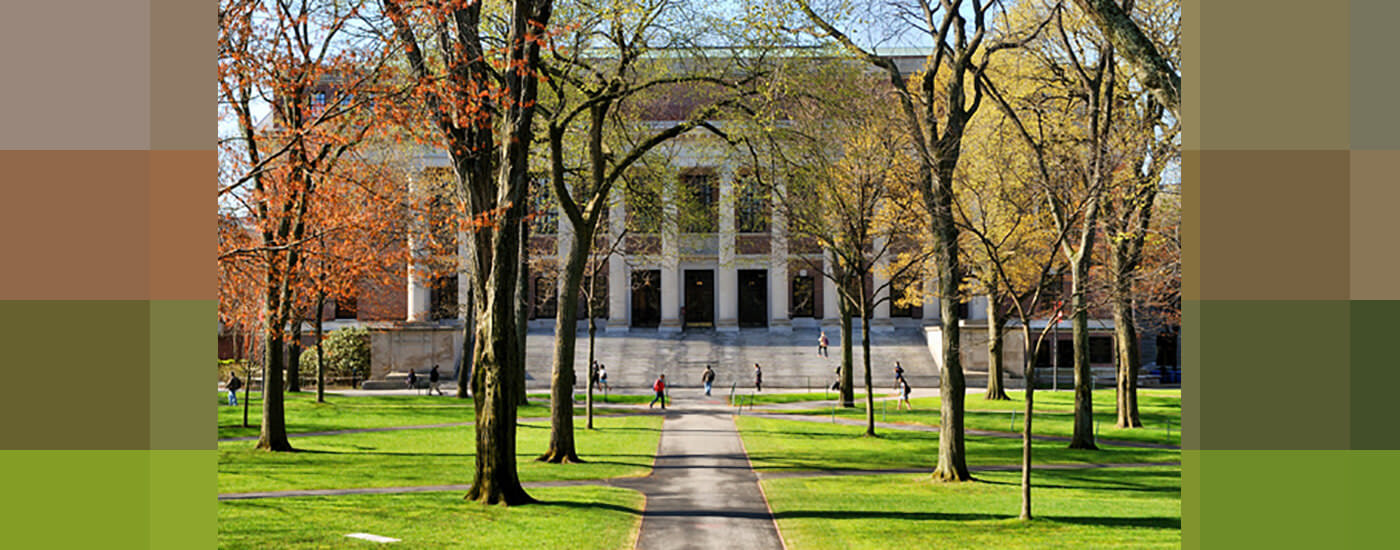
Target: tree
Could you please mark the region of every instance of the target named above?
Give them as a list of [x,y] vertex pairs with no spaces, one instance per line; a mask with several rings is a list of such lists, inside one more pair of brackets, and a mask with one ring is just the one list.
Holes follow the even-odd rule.
[[[260,286],[266,375],[262,425],[257,448],[274,451],[289,451],[283,408],[283,375],[284,331],[292,318],[294,290],[307,230],[307,213],[320,185],[328,179],[339,162],[371,133],[374,117],[361,116],[376,95],[384,59],[373,51],[356,48],[348,39],[347,26],[359,18],[366,2],[309,2],[228,0],[220,3],[220,31],[219,94],[221,106],[234,118],[238,134],[221,139],[222,164],[232,165],[219,189],[220,202],[240,212],[237,232],[248,228],[258,236],[254,246],[220,251],[221,264],[252,256],[262,274]],[[253,111],[261,104],[271,109],[270,123],[260,127]]]
[[958,249],[959,233],[952,210],[953,185],[966,127],[980,107],[983,94],[982,82],[991,53],[1018,45],[1018,40],[984,45],[989,29],[988,15],[999,2],[974,0],[969,10],[962,0],[942,0],[937,6],[926,2],[892,5],[891,19],[898,21],[902,31],[917,33],[933,47],[926,64],[919,78],[911,79],[889,58],[861,45],[834,24],[834,16],[818,14],[807,0],[797,0],[796,4],[823,36],[829,37],[853,55],[886,73],[897,101],[896,111],[911,141],[917,168],[916,186],[929,216],[940,301],[943,345],[940,369],[941,408],[939,458],[932,477],[939,481],[967,481],[972,479],[966,464],[964,425],[965,384],[960,357],[960,334],[957,305],[962,274]]
[[1126,0],[1121,7],[1116,0],[1073,0],[1083,10],[1116,49],[1120,51],[1135,69],[1143,86],[1155,96],[1157,102],[1170,110],[1174,118],[1180,116],[1181,79],[1174,63],[1162,53],[1163,47],[1155,42],[1131,18],[1133,0]]
[[475,409],[476,459],[472,488],[465,497],[487,504],[526,504],[534,501],[521,486],[516,467],[515,437],[517,377],[524,377],[523,357],[519,352],[515,304],[522,232],[529,181],[528,150],[533,140],[533,117],[536,107],[541,49],[553,8],[553,0],[513,0],[508,6],[506,37],[500,50],[486,50],[483,34],[483,5],[479,2],[431,2],[424,4],[382,0],[384,13],[392,24],[392,34],[416,86],[415,114],[433,127],[437,142],[446,148],[456,178],[457,194],[476,230],[470,234],[468,260],[471,292],[477,299],[475,310],[472,382]]

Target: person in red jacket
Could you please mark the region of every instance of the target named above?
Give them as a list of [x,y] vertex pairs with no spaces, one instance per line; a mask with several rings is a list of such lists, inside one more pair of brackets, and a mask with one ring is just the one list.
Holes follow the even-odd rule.
[[661,409],[666,409],[665,391],[666,383],[664,374],[658,376],[658,378],[653,385],[653,389],[655,392],[655,396],[653,400],[649,405],[650,409],[659,400],[661,403]]

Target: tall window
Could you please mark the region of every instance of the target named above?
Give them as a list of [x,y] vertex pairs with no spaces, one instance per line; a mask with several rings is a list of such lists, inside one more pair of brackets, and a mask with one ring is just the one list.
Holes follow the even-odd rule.
[[456,275],[435,278],[430,292],[431,300],[431,315],[433,320],[450,319],[458,317],[458,279]]
[[1088,338],[1089,352],[1089,362],[1095,364],[1110,364],[1114,363],[1114,342],[1113,337],[1107,336],[1092,336]]
[[762,188],[757,178],[750,174],[743,174],[736,182],[737,191],[736,220],[737,231],[741,233],[764,233],[769,231],[770,215],[770,203],[766,189]]
[[890,314],[893,317],[914,317],[916,310],[921,309],[921,304],[917,303],[902,303],[906,294],[911,287],[915,287],[918,283],[916,279],[907,273],[903,273],[893,280],[890,287],[890,295],[891,299]]
[[357,305],[357,296],[340,297],[335,299],[335,319],[356,319],[358,310]]
[[626,227],[629,232],[643,234],[660,232],[662,219],[662,206],[660,189],[657,188],[658,179],[646,174],[630,175],[624,199],[626,214]]
[[791,317],[813,317],[815,312],[816,285],[813,276],[797,276],[792,278],[791,289]]
[[553,235],[558,233],[558,207],[549,182],[544,176],[531,176],[529,194],[531,223],[530,230],[532,234],[541,235]]
[[681,231],[687,233],[715,233],[718,228],[718,188],[715,175],[709,172],[692,172],[681,176],[680,181],[683,195]]
[[535,306],[534,308],[535,318],[553,318],[557,315],[558,292],[556,280],[553,276],[542,275],[535,278],[534,297]]

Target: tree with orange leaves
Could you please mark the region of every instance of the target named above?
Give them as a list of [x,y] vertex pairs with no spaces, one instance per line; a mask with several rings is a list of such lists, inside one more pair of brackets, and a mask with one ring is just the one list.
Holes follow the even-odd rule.
[[[348,29],[360,18],[367,2],[222,0],[219,12],[219,97],[221,113],[231,118],[236,130],[220,141],[221,166],[220,205],[229,221],[218,259],[225,284],[258,290],[259,327],[264,341],[264,400],[258,448],[273,451],[293,451],[287,439],[282,395],[284,331],[292,318],[294,290],[308,236],[308,213],[323,184],[334,177],[338,165],[372,134],[376,117],[367,116],[385,66],[383,51],[354,47]],[[265,108],[271,113],[260,121],[255,112]]]

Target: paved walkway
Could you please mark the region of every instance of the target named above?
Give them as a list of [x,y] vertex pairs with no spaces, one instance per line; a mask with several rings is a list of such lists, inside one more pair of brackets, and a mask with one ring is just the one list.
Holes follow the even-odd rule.
[[672,408],[684,411],[668,414],[665,420],[653,473],[645,478],[615,481],[613,485],[635,489],[647,495],[646,506],[637,548],[643,550],[718,549],[739,548],[764,550],[783,548],[776,526],[740,438],[730,408],[717,398],[683,396],[672,402]]

